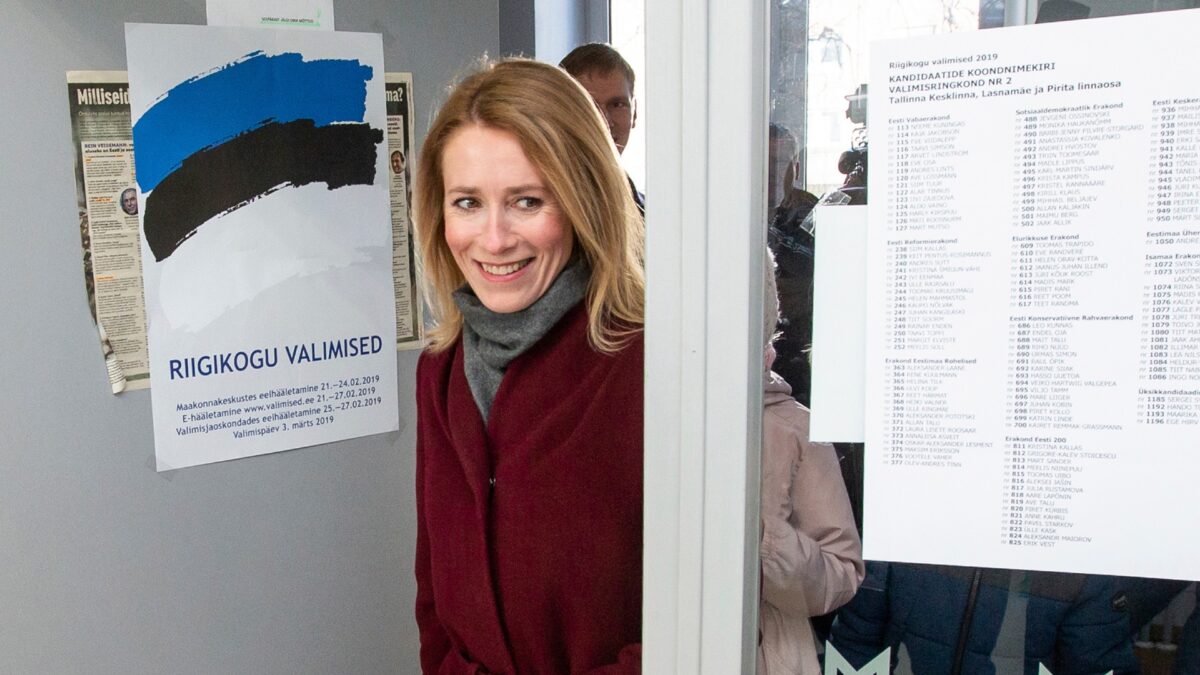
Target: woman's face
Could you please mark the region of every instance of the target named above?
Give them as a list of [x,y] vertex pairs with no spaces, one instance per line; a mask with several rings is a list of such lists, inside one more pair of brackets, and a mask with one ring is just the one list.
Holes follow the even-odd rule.
[[541,175],[529,161],[515,136],[508,132],[479,125],[470,125],[460,129],[451,136],[443,151],[442,166],[444,188],[445,240],[468,284],[487,308],[498,313],[517,312],[530,306],[545,293],[572,255],[573,239],[559,205],[546,186]]

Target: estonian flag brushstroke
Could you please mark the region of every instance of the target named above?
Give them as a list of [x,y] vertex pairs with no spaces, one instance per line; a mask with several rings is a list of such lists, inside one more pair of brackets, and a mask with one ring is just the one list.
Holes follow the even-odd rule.
[[137,181],[146,197],[143,218],[144,236],[157,261],[165,260],[204,223],[282,188],[324,182],[331,191],[349,185],[374,184],[378,143],[383,143],[383,132],[364,123],[367,83],[372,77],[372,68],[354,60],[327,59],[307,61],[295,52],[269,56],[255,51],[227,65],[182,82],[160,97],[133,126]]

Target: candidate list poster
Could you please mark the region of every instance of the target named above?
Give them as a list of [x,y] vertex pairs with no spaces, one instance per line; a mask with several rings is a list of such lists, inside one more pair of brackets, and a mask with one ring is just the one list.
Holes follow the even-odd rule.
[[398,429],[394,306],[381,38],[377,35],[243,28],[128,24],[126,34],[133,135],[136,156],[157,467],[166,470],[272,452]]
[[869,210],[867,383],[864,545],[870,559],[1176,578],[1200,578],[1200,540],[1191,535],[1200,512],[1193,489],[1200,443],[1200,68],[1200,13],[1188,11],[1023,27],[872,44],[869,114],[873,171]]

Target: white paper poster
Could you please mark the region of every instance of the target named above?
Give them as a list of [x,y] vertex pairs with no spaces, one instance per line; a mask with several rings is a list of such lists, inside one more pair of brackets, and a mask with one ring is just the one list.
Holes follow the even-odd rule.
[[206,9],[208,24],[214,26],[263,27],[334,31],[335,27],[332,0],[206,0]]
[[814,211],[815,232],[820,244],[815,247],[810,439],[815,442],[864,442],[864,426],[866,303],[866,270],[867,206],[818,206]]
[[1181,11],[883,42],[872,45],[869,115],[872,161],[868,262],[867,458],[865,472],[865,555],[872,559],[1176,578],[1200,578],[1200,541],[1192,534],[1200,512],[1194,492],[1200,434],[1200,59],[1200,12]]
[[139,200],[156,450],[160,471],[278,451],[397,429],[395,327],[381,39],[378,35],[216,27],[128,24],[126,35]]

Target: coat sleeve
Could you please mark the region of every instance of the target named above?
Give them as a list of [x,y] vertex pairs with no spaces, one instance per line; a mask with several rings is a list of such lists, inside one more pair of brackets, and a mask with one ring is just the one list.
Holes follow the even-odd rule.
[[619,653],[617,663],[606,665],[586,671],[585,675],[638,675],[642,674],[641,661],[641,644],[632,644],[624,647]]
[[830,445],[804,442],[800,434],[807,436],[806,430],[794,430],[783,436],[765,431],[764,442],[767,446],[783,443],[790,446],[786,455],[777,447],[764,447],[763,533],[760,551],[763,598],[782,612],[810,616],[822,615],[848,602],[854,595],[864,574],[860,540],[834,449]]
[[415,488],[417,523],[417,538],[414,570],[417,586],[415,614],[420,640],[420,659],[422,672],[426,675],[440,675],[445,672],[444,664],[449,654],[457,651],[452,649],[447,635],[438,618],[433,594],[428,535],[425,522],[424,485],[424,461],[426,428],[431,410],[426,400],[429,394],[423,385],[428,381],[422,374],[428,367],[424,354],[418,363],[417,384],[417,411]]

